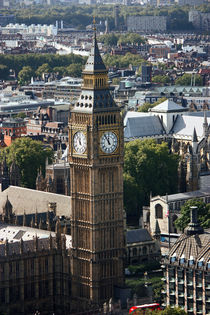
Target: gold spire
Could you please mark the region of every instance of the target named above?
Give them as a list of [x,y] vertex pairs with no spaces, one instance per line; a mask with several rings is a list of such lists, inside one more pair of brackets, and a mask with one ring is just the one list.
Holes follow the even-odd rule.
[[93,16],[93,30],[96,34],[96,23],[95,16]]

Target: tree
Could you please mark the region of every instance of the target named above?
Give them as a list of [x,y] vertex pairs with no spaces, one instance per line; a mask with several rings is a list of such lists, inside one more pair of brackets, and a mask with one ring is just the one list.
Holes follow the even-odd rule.
[[8,78],[9,74],[9,69],[6,65],[0,64],[0,80],[4,80]]
[[148,112],[150,108],[152,108],[160,104],[166,100],[168,99],[165,97],[163,97],[161,98],[157,101],[151,104],[151,103],[146,102],[141,106],[138,108],[138,112]]
[[31,79],[32,76],[33,78],[34,73],[31,67],[29,66],[24,66],[20,72],[18,74],[18,80],[20,85],[21,83],[21,85],[29,83]]
[[112,33],[110,34],[103,35],[99,37],[99,41],[105,44],[105,46],[116,46],[119,38],[119,36],[115,35],[117,34]]
[[31,138],[23,137],[24,138],[19,138],[14,141],[11,145],[2,151],[5,152],[8,165],[10,166],[14,159],[20,169],[21,177],[21,185],[24,187],[35,188],[35,184],[38,170],[40,169],[44,175],[45,169],[45,164],[47,157],[51,163],[53,156],[53,152],[51,148],[47,147],[41,142],[32,140]]
[[41,67],[40,65],[36,71],[36,75],[41,78],[43,74],[47,73],[47,74],[51,72],[52,71],[51,68],[48,63],[45,63],[41,65]]
[[148,112],[150,108],[153,108],[155,106],[153,104],[146,102],[144,104],[138,107],[138,112]]
[[170,154],[167,143],[163,142],[161,144],[157,144],[155,140],[150,139],[148,140],[136,140],[125,144],[124,173],[124,202],[126,211],[129,216],[139,216],[139,211],[143,205],[147,205],[149,201],[150,192],[154,195],[170,193],[176,192],[177,188],[177,179],[178,155]]
[[67,70],[67,74],[70,76],[77,77],[81,77],[82,73],[82,65],[80,64],[72,64],[68,66],[66,70]]
[[[194,80],[194,79],[191,74],[186,74],[185,72],[185,74],[180,77],[181,78],[176,79],[175,84],[175,85],[179,85],[190,86],[192,81]],[[195,85],[197,86],[201,86],[203,85],[202,81],[202,77],[200,75],[196,74],[195,77]]]
[[193,199],[185,202],[185,203],[181,208],[181,215],[175,222],[176,227],[183,231],[189,223],[190,221],[190,207],[193,206],[197,206],[198,208],[198,220],[203,227],[206,228],[210,228],[210,204],[208,204],[204,203],[201,199]]
[[126,44],[139,45],[146,42],[146,40],[138,34],[136,33],[129,33],[121,35],[118,41],[118,44]]
[[[159,311],[155,311],[155,313],[153,310],[152,314],[159,315],[187,315],[187,314],[184,310],[179,307],[177,308],[178,307],[173,308],[169,306],[167,307],[163,310]],[[151,314],[149,313],[149,312],[145,314],[147,315]]]
[[27,117],[26,113],[24,112],[20,112],[16,115],[13,116],[16,118],[22,118],[23,119]]
[[152,77],[152,82],[156,83],[160,83],[165,84],[170,83],[170,78],[167,76],[159,75],[155,75],[157,76]]

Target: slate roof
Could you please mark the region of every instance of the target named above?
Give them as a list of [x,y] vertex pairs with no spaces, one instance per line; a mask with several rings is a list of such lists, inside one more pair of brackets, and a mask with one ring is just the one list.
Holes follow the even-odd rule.
[[[184,137],[189,136],[187,137],[192,137],[193,135],[194,129],[195,127],[196,133],[198,138],[202,138],[203,134],[203,129],[204,117],[203,120],[201,114],[199,115],[195,115],[189,114],[187,115],[179,115],[176,120],[175,124],[171,132],[177,136]],[[207,117],[207,121],[209,125],[210,123],[210,117]]]
[[[51,234],[52,240],[55,248],[56,240],[55,242],[56,233],[44,230],[21,226],[15,226],[7,224],[0,223],[0,256],[5,256],[5,243],[7,240],[9,247],[9,255],[16,254],[20,254],[20,242],[22,238],[23,244],[23,251],[26,252],[30,251],[33,252],[34,250],[34,240],[36,236],[38,239],[38,249],[49,249],[49,239]],[[70,235],[65,235],[66,239],[66,248],[70,248],[72,244],[72,239]]]
[[138,138],[146,136],[161,135],[165,133],[165,131],[161,123],[159,118],[156,116],[142,115],[142,116],[130,118],[127,118],[126,122],[126,126],[124,130],[124,137],[125,139],[134,138]]
[[205,264],[205,262],[209,262],[210,258],[210,230],[204,230],[206,231],[202,234],[198,234],[190,236],[189,236],[184,233],[181,235],[173,246],[171,250],[170,249],[169,257],[171,257],[176,254],[176,256],[177,262],[181,257],[185,257],[186,261],[193,257],[195,261],[201,260],[203,258]]
[[13,207],[13,211],[16,215],[20,215],[27,214],[38,213],[47,213],[48,209],[48,204],[51,202],[56,202],[57,207],[56,208],[56,215],[59,216],[66,215],[64,216],[70,217],[71,213],[71,197],[58,194],[50,193],[31,189],[15,186],[11,186],[0,193],[0,214],[2,211],[2,207],[5,202],[7,196]]
[[96,36],[96,34],[94,34],[92,47],[87,61],[83,73],[87,73],[88,72],[92,73],[96,71],[99,72],[103,71],[107,72],[107,70],[101,57],[98,46]]
[[152,112],[176,112],[181,111],[179,112],[185,111],[187,110],[183,107],[170,100],[166,99],[168,100],[166,100],[158,105],[152,108],[151,109]]
[[[181,193],[162,196],[161,195],[161,199],[162,199],[166,201],[167,197],[168,198],[168,202],[170,202],[182,200],[186,200],[195,198],[199,198],[207,196],[210,196],[210,185],[206,186],[203,190],[199,190],[195,191]],[[153,200],[160,197],[155,196],[150,200]]]
[[147,229],[137,229],[133,230],[130,230],[126,232],[126,238],[127,244],[136,243],[142,242],[153,241],[153,240]]

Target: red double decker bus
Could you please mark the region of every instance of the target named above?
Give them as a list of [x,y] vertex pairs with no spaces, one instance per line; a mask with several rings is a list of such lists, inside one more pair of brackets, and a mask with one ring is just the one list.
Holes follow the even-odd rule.
[[[131,307],[129,311],[129,314],[135,314],[139,311],[149,310],[153,311],[154,310],[161,310],[160,305],[161,304],[155,303],[151,304],[147,304],[136,306]],[[142,312],[143,314],[145,313],[143,312]]]

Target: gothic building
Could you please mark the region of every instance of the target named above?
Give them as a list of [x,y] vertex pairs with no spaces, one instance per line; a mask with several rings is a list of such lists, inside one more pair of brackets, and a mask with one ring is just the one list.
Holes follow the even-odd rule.
[[9,185],[20,186],[20,171],[18,166],[15,161],[13,161],[9,169],[5,156],[3,160],[3,161],[0,165],[0,191],[3,191],[9,187]]
[[46,170],[45,177],[42,175],[41,170],[38,174],[36,180],[36,189],[38,190],[55,193],[57,194],[70,195],[70,168],[68,162],[67,164],[65,160],[58,160],[60,161],[54,163],[50,165],[46,165]]
[[123,229],[123,179],[122,175],[123,169],[123,127],[120,110],[115,103],[109,91],[107,70],[100,55],[95,34],[94,33],[93,44],[83,74],[84,81],[79,99],[72,108],[70,112],[69,129],[69,150],[71,205],[71,223],[72,247],[71,251],[72,293],[72,307],[78,310],[82,308],[87,310],[92,305],[98,305],[114,296],[114,289],[124,285],[123,259],[125,252],[125,245]]
[[70,314],[70,309],[71,285],[69,251],[71,240],[70,235],[62,235],[59,224],[57,224],[56,233],[36,229],[10,225],[0,223],[0,236],[1,240],[0,247],[0,310],[1,314],[34,314],[37,312],[44,315],[51,314]]
[[179,169],[178,170],[179,176],[178,191],[180,192],[198,190],[199,188],[199,180],[201,174],[210,171],[210,166],[209,162],[210,158],[210,130],[209,126],[210,120],[210,111],[196,112],[188,112],[186,108],[184,108],[169,100],[167,100],[156,106],[148,113],[128,112],[125,117],[124,122],[125,127],[124,134],[125,141],[131,141],[135,139],[145,139],[152,138],[159,142],[164,141],[168,142],[170,150],[174,153],[177,153],[180,157]]

